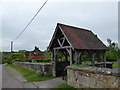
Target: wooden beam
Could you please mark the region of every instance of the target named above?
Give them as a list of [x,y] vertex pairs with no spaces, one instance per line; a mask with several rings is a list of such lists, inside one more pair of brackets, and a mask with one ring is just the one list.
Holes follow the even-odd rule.
[[101,57],[101,52],[99,51],[97,51],[97,62],[100,62],[101,60],[100,55]]
[[62,47],[65,41],[65,37],[64,36],[62,43]]
[[51,40],[49,45],[49,49],[50,49],[53,42],[55,38],[55,36],[58,30],[58,25],[55,29],[54,33]]
[[105,52],[103,52],[103,56],[104,66],[106,69],[106,57]]
[[82,64],[82,62],[81,58],[82,52],[79,52],[78,57],[78,63],[81,64]]
[[74,50],[73,46],[72,45],[69,41],[67,37],[60,26],[58,26],[66,39],[69,44],[72,48]]
[[74,64],[73,63],[73,52],[71,47],[70,49],[70,65]]
[[93,66],[95,66],[94,59],[95,61],[95,56],[94,58],[95,54],[96,53],[92,52],[92,58],[91,62]]
[[[62,38],[59,39],[62,40],[66,37],[62,37]],[[63,36],[64,36],[64,35],[63,34]]]
[[56,76],[56,63],[57,55],[56,57],[57,54],[55,48],[54,50],[54,54],[53,52],[54,56],[53,59],[54,63],[53,61],[52,66],[53,71],[51,72],[53,72],[53,76]]
[[66,49],[68,52],[70,56],[71,51],[70,53],[70,51],[67,47]]
[[78,64],[82,64],[81,58],[82,52],[75,51],[75,55],[76,63]]
[[52,49],[51,54],[51,58],[53,64],[54,56],[54,51]]
[[67,60],[68,62],[68,56],[66,50],[65,52],[61,52],[64,54],[66,62]]
[[71,48],[71,46],[65,46],[61,47],[56,47],[53,49],[60,49]]
[[62,45],[59,39],[57,39],[57,40],[59,44],[61,48],[62,46]]

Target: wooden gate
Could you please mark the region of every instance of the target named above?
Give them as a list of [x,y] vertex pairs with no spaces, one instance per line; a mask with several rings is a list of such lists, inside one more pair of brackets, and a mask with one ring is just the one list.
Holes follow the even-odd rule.
[[67,75],[67,73],[66,66],[70,65],[70,62],[68,61],[60,61],[56,62],[56,76],[58,77]]

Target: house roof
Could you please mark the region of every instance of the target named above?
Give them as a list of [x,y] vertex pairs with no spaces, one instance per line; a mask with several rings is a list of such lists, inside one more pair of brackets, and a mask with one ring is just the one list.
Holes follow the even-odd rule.
[[32,54],[31,59],[45,59],[45,56],[43,55],[33,55]]
[[[63,34],[64,32],[64,34],[72,48],[75,49],[79,49],[94,50],[107,50],[107,48],[103,43],[97,36],[98,35],[94,35],[92,31],[81,28],[71,26],[58,23],[56,29],[56,31],[55,32],[57,32],[59,28],[62,32]],[[51,40],[49,47],[50,49],[53,43],[53,40]],[[55,36],[56,33],[54,33],[53,37],[54,35]],[[53,39],[55,38],[51,38]]]
[[39,48],[35,46],[35,49],[32,51],[25,51],[26,56],[27,55],[31,55],[29,54],[34,55],[43,55],[45,53],[43,52],[39,49]]

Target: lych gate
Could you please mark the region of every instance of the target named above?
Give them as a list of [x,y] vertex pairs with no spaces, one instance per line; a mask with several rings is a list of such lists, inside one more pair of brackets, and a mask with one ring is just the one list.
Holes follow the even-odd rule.
[[[48,48],[50,50],[52,54],[52,60],[53,72],[53,76],[59,76],[64,75],[67,73],[63,70],[65,70],[65,67],[74,63],[78,64],[82,64],[82,59],[81,61],[82,54],[83,56],[86,51],[91,59],[91,62],[94,67],[95,63],[96,62],[94,62],[97,57],[98,60],[96,61],[100,62],[104,62],[104,67],[106,67],[106,62],[105,53],[107,49],[107,48],[98,37],[91,32],[91,31],[84,29],[70,26],[61,24],[58,23],[54,33],[51,41]],[[57,53],[60,52],[65,56],[65,60],[63,61],[59,61],[57,58]],[[69,60],[68,58],[69,56]],[[101,58],[102,56],[102,60]]]

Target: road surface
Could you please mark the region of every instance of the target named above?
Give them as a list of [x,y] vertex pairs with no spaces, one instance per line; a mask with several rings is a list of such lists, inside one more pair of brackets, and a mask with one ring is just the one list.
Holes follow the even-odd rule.
[[2,65],[0,63],[0,90],[2,89]]
[[26,80],[22,77],[21,73],[20,73],[14,69],[10,68],[11,67],[7,67],[3,65],[2,64],[3,69],[2,67],[2,77],[3,75],[2,80],[2,88],[52,88],[64,83],[66,83],[60,78],[56,78],[49,80],[38,82],[26,82]]
[[2,88],[38,88],[31,83],[26,82],[26,80],[22,77],[21,73],[20,73],[17,71],[9,67],[4,67],[6,66],[2,65],[3,66],[2,69]]

